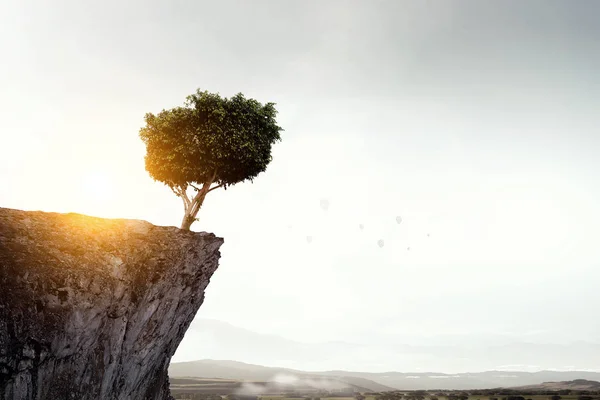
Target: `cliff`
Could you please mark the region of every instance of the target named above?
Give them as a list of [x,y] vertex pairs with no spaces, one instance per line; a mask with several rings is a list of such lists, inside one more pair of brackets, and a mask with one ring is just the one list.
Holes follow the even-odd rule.
[[161,400],[170,398],[167,370],[171,358],[204,299],[204,291],[217,267],[223,240],[211,234],[185,231],[172,227],[158,227],[144,221],[94,218],[82,215],[23,211],[0,208],[0,400],[99,400]]

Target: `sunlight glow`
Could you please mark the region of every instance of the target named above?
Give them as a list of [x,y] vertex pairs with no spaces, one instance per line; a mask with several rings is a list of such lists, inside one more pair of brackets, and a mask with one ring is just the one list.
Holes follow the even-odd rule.
[[118,215],[120,211],[114,201],[116,192],[115,187],[114,176],[110,176],[107,172],[91,169],[81,173],[79,180],[80,190],[79,189],[78,207],[86,214],[97,216],[101,216]]

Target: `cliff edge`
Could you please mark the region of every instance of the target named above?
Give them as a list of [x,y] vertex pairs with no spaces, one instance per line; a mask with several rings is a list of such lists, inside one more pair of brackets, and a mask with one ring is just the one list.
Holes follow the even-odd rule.
[[170,398],[167,370],[171,358],[204,299],[204,291],[217,267],[223,239],[211,234],[185,231],[172,227],[158,227],[142,220],[104,219],[75,214],[32,212],[0,208],[0,400],[161,400]]

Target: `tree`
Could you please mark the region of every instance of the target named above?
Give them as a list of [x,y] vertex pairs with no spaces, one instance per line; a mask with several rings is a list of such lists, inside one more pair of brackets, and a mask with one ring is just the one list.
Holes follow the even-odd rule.
[[392,391],[390,392],[383,392],[376,396],[375,399],[378,400],[399,400],[403,398],[403,393],[398,391]]
[[424,400],[428,393],[422,390],[417,390],[415,391],[409,392],[407,395],[408,398],[412,400]]
[[247,180],[253,181],[260,173],[265,171],[272,159],[271,152],[272,145],[281,139],[280,134],[283,129],[277,125],[276,118],[277,113],[274,103],[261,104],[256,100],[246,98],[240,93],[230,98],[223,98],[218,94],[197,90],[197,92],[187,97],[184,106],[162,111],[158,114],[146,113],[145,118],[145,126],[140,129],[140,136],[146,146],[145,167],[152,178],[167,185],[183,202],[185,211],[181,225],[181,229],[189,230],[194,221],[208,193],[218,188],[225,188]]

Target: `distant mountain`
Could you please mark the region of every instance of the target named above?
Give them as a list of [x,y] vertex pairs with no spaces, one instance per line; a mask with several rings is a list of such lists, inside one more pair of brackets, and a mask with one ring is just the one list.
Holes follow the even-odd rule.
[[[434,373],[402,373],[398,372],[378,373],[343,372],[346,376],[367,378],[376,382],[399,389],[411,390],[418,389],[454,389],[459,390],[478,389],[535,385],[551,381],[563,381],[583,379],[590,380],[600,380],[600,372],[576,371],[547,371],[533,372],[507,371],[487,371],[485,372],[452,374]],[[337,375],[342,372],[326,372],[321,374],[327,376],[331,374]]]
[[382,336],[381,340],[366,344],[341,342],[305,343],[288,339],[275,335],[254,332],[220,321],[200,318],[195,320],[185,336],[174,358],[175,362],[202,359],[239,360],[253,364],[275,366],[308,371],[338,369],[353,370],[448,371],[472,371],[513,370],[530,371],[547,369],[590,370],[600,370],[600,344],[581,342],[566,344],[548,344],[519,341],[524,338],[496,335],[459,335],[454,337],[434,336],[418,338]]
[[321,374],[282,368],[275,368],[249,364],[234,361],[212,360],[199,360],[190,362],[172,363],[169,368],[169,376],[174,377],[193,377],[215,379],[227,379],[252,382],[296,381],[285,378],[293,377],[304,386],[311,386],[310,383],[314,383],[318,386],[333,389],[339,389],[350,387],[362,392],[369,391],[387,391],[395,389],[361,377],[333,374]]
[[600,381],[595,381],[583,379],[577,379],[572,381],[552,382],[545,382],[541,384],[536,385],[532,385],[519,387],[514,389],[541,390],[563,390],[567,389],[574,390],[600,390]]
[[278,376],[294,376],[300,379],[325,380],[330,380],[340,386],[349,385],[364,391],[374,391],[427,389],[454,389],[461,390],[505,387],[509,388],[520,387],[531,387],[550,382],[561,382],[566,381],[579,382],[600,380],[600,372],[572,371],[511,372],[501,371],[492,371],[473,373],[447,374],[430,372],[426,373],[407,373],[395,372],[377,373],[342,371],[309,372],[283,368],[275,368],[230,361],[201,360],[189,362],[172,363],[169,369],[170,377],[184,377],[213,378],[266,382],[276,380]]

